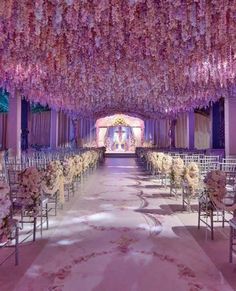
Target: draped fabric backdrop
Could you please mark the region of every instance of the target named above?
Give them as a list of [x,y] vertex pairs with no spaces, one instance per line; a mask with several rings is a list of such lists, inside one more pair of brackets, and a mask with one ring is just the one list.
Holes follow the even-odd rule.
[[169,119],[159,119],[156,124],[156,128],[155,130],[157,134],[157,139],[156,143],[158,148],[166,148],[170,146],[170,136],[169,138],[170,123]]
[[91,145],[91,144],[96,142],[96,133],[95,120],[93,119],[89,119],[79,118],[76,123],[76,135],[77,141],[79,146],[87,145]]
[[0,113],[0,150],[5,150],[7,147],[7,113]]
[[[206,149],[210,148],[211,134],[211,119],[209,115],[205,115],[197,113],[194,114],[195,118],[195,148],[198,149]],[[176,127],[175,131],[176,147],[179,148],[187,148],[188,146],[188,114],[186,113],[182,113],[184,114],[179,115],[177,119]]]
[[145,124],[144,122],[145,128],[145,140],[149,142],[152,141],[156,147],[161,148],[169,147],[170,145],[169,131],[170,129],[170,123],[169,119],[162,119],[158,120],[145,120]]
[[70,117],[63,112],[59,112],[58,121],[58,145],[63,147],[64,146],[68,145],[70,141],[70,128],[71,124],[70,121]]
[[46,146],[50,147],[50,121],[51,113],[50,111],[46,111],[44,112],[32,113],[32,111],[29,115],[29,122],[28,126],[29,130],[29,146],[32,145]]
[[187,118],[188,117],[187,113],[182,113],[184,114],[179,115],[177,119],[175,131],[175,144],[176,148],[187,148],[188,146],[188,137],[187,132],[188,128],[187,121],[188,123]]
[[205,115],[207,116],[201,114],[195,113],[195,148],[200,149],[207,149],[211,147],[211,119],[209,115]]
[[[31,113],[29,115],[29,145],[50,146],[50,111],[45,112]],[[170,122],[168,119],[162,119],[158,120],[145,120],[145,141],[151,141],[159,148],[170,147],[170,140],[169,136]],[[211,120],[210,116],[195,113],[195,148],[202,149],[210,148],[211,134]],[[85,144],[90,144],[96,140],[96,134],[95,121],[92,119],[83,119],[81,118],[77,120],[75,132],[79,147]],[[188,114],[183,112],[177,119],[175,134],[176,148],[188,148],[188,132],[187,134],[188,127],[187,122]],[[61,112],[59,114],[59,127],[58,140],[59,146],[63,146],[70,142],[73,131],[72,128],[72,124],[69,117],[65,113]],[[7,149],[7,113],[0,113],[0,149]]]

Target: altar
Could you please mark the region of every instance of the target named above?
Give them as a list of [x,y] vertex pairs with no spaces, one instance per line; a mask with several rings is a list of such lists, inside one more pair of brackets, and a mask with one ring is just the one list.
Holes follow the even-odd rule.
[[144,122],[140,118],[133,117],[126,115],[113,115],[115,116],[110,116],[103,118],[98,119],[96,123],[97,139],[97,146],[106,146],[106,151],[110,153],[131,153],[135,152],[135,148],[141,146],[143,142]]

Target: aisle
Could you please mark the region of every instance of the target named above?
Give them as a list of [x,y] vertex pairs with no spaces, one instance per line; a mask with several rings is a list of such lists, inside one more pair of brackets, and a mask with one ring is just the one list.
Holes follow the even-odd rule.
[[21,291],[45,290],[88,291],[126,291],[211,290],[217,291],[232,290],[227,284],[214,265],[186,229],[178,218],[168,207],[163,190],[158,189],[145,173],[137,167],[134,159],[107,159],[105,164],[86,180],[83,192],[73,198],[62,218],[58,217],[50,231],[50,236],[46,243],[25,274],[17,284],[14,290]]

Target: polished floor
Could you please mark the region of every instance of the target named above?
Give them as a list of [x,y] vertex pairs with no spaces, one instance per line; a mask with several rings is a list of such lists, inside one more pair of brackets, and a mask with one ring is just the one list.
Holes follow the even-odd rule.
[[12,258],[0,268],[0,290],[34,291],[39,290],[74,291],[165,291],[174,290],[186,291],[209,290],[213,291],[236,290],[235,265],[228,263],[228,244],[227,229],[217,231],[215,241],[211,241],[209,235],[203,226],[199,231],[196,227],[197,219],[196,213],[190,214],[182,211],[181,204],[181,199],[176,200],[169,195],[168,189],[164,189],[138,166],[134,158],[107,158],[104,165],[87,178],[75,197],[70,200],[56,218],[52,217],[49,231],[43,232],[43,236],[34,243],[29,242],[20,248],[20,266],[15,267]]

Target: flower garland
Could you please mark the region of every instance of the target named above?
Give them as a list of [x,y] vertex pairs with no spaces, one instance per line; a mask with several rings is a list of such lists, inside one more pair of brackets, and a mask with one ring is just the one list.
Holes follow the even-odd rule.
[[7,241],[11,232],[10,218],[10,214],[11,202],[9,196],[9,190],[10,192],[9,186],[5,183],[0,181],[0,242],[4,242]]

